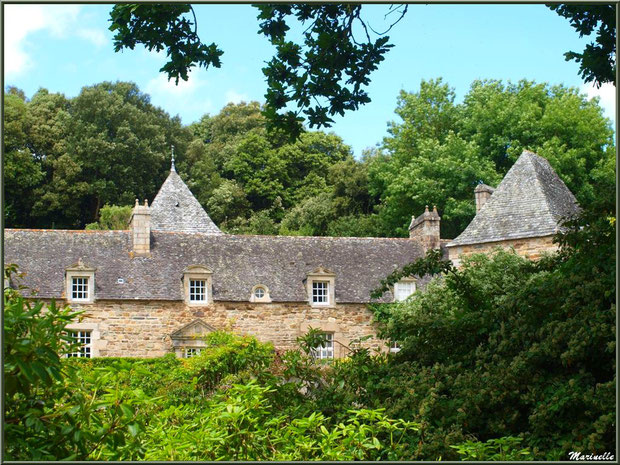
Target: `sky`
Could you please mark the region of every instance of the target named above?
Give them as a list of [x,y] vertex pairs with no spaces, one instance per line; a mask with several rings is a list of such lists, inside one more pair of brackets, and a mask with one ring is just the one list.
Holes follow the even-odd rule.
[[[4,4],[4,85],[20,87],[30,98],[40,87],[72,97],[78,95],[82,87],[106,81],[132,81],[151,97],[151,102],[189,125],[205,114],[216,114],[228,103],[255,100],[263,103],[266,86],[261,69],[273,54],[274,49],[265,37],[258,35],[257,10],[250,5],[195,5],[199,35],[204,44],[214,42],[223,50],[222,67],[194,70],[187,81],[177,86],[158,70],[165,64],[165,54],[150,52],[141,46],[115,54],[112,43],[113,33],[108,30],[111,5],[75,4]],[[410,5],[407,16],[390,31],[390,42],[395,45],[371,77],[371,83],[367,90],[372,102],[335,120],[335,125],[325,130],[336,132],[352,149],[358,158],[364,149],[377,146],[387,134],[388,122],[399,121],[394,112],[399,91],[418,92],[421,81],[442,77],[455,90],[457,103],[461,101],[474,80],[495,79],[515,82],[524,79],[576,87],[590,98],[599,97],[606,116],[615,121],[615,89],[611,84],[600,88],[585,84],[579,75],[577,62],[565,60],[563,54],[569,50],[582,51],[590,38],[580,38],[568,21],[543,5],[431,5]],[[386,29],[393,17],[384,18],[389,5],[364,5],[362,15],[376,31]]]

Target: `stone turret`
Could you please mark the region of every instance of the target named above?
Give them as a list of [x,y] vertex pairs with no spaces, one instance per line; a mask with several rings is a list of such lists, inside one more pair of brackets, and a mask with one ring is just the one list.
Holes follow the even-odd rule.
[[424,213],[417,218],[413,216],[409,227],[409,232],[410,238],[418,240],[423,246],[425,251],[432,249],[436,249],[440,247],[440,217],[435,206],[434,205],[432,213],[429,210],[427,205]]
[[477,185],[474,191],[475,200],[476,204],[476,212],[477,214],[485,203],[486,203],[493,193],[495,189],[492,187],[482,183]]
[[143,206],[140,206],[137,198],[135,204],[130,221],[130,228],[132,232],[132,250],[135,256],[149,256],[150,254],[151,217],[151,210],[146,199]]

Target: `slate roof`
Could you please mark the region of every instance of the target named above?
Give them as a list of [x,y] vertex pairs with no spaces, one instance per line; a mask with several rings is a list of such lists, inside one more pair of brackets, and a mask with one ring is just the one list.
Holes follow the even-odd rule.
[[[155,231],[151,232],[151,257],[131,257],[131,231],[20,230],[8,228],[5,232],[5,263],[15,263],[27,274],[22,283],[39,291],[38,295],[43,298],[60,298],[63,292],[65,269],[73,265],[81,259],[83,264],[95,268],[95,299],[128,299],[183,300],[182,279],[184,269],[191,265],[203,265],[213,271],[213,297],[215,301],[249,301],[251,289],[255,284],[264,284],[269,288],[272,301],[307,302],[305,283],[306,275],[321,266],[335,272],[335,294],[337,303],[361,303],[370,301],[370,294],[389,273],[424,255],[422,248],[418,241],[401,238],[348,238],[267,236],[253,236]],[[388,292],[382,300],[389,301],[393,298]],[[118,278],[123,278],[124,284],[117,283]]]
[[221,230],[217,227],[177,173],[173,165],[169,175],[162,185],[151,206],[151,230],[158,231],[198,232],[215,235],[223,234]]
[[449,247],[531,237],[541,237],[555,234],[559,230],[562,219],[573,215],[579,210],[575,197],[555,172],[547,160],[529,151],[524,151],[508,172],[505,177],[465,230],[447,246]]

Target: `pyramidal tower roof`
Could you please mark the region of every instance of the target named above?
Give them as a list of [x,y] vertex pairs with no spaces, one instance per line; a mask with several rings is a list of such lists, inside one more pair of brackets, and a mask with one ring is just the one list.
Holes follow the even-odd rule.
[[547,160],[529,151],[524,151],[486,202],[462,234],[452,241],[448,246],[475,244],[513,239],[553,235],[559,230],[562,219],[574,215],[579,209],[576,199],[564,183],[555,172]]
[[196,232],[217,235],[224,234],[214,223],[183,181],[176,171],[173,157],[170,173],[153,201],[151,208],[151,230],[161,231]]

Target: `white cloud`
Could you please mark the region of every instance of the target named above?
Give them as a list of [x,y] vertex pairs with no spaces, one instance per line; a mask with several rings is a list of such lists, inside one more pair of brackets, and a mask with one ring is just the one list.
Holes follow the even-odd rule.
[[605,116],[615,123],[616,101],[616,89],[614,85],[610,83],[607,83],[598,88],[593,84],[584,84],[581,89],[587,96],[589,100],[595,97],[599,97],[599,105],[603,108]]
[[48,31],[53,37],[64,38],[76,36],[86,40],[97,46],[103,46],[108,42],[105,33],[101,30],[86,28],[81,26],[82,22],[80,16],[81,6],[69,4],[61,5],[7,4],[4,9],[4,39],[5,72],[7,76],[21,73],[34,65],[27,51],[27,47],[36,45],[29,42],[28,37],[31,33],[42,30]]
[[165,109],[172,114],[185,114],[194,113],[202,115],[213,110],[213,102],[208,98],[203,97],[207,93],[203,90],[208,84],[206,80],[200,78],[196,71],[189,74],[189,80],[184,82],[181,78],[177,86],[174,79],[168,80],[166,73],[160,73],[154,78],[149,81],[144,88],[146,93],[150,95],[152,103]]
[[247,102],[249,99],[247,95],[238,93],[233,90],[228,90],[225,95],[225,99],[226,103],[230,103],[237,104],[241,103],[243,101]]
[[168,80],[166,73],[159,73],[157,76],[149,81],[146,86],[146,92],[152,95],[161,96],[175,96],[173,97],[187,96],[195,93],[198,89],[206,84],[206,82],[201,80],[194,74],[189,74],[189,79],[186,81],[180,79],[177,85],[175,79]]
[[83,29],[78,29],[76,34],[80,37],[89,41],[95,45],[99,47],[103,47],[107,44],[108,40],[106,36],[102,30],[85,28]]

